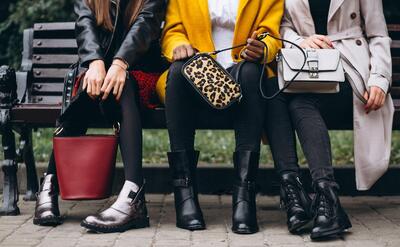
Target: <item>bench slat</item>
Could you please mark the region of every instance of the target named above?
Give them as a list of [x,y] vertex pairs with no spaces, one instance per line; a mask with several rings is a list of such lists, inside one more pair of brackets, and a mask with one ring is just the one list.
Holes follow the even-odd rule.
[[78,56],[76,55],[70,55],[50,54],[44,54],[46,55],[40,54],[37,54],[33,55],[33,62],[34,64],[43,65],[56,65],[65,64],[69,65],[74,63],[77,62],[78,58]]
[[48,48],[58,48],[61,50],[67,48],[77,48],[77,44],[75,39],[34,39],[33,42],[33,47],[34,49],[37,48],[43,49]]
[[396,49],[400,48],[400,40],[393,40],[392,43],[391,47]]
[[38,23],[34,24],[34,31],[55,31],[60,30],[58,31],[67,30],[74,30],[75,28],[75,23],[73,22],[58,22],[54,23]]
[[54,68],[50,69],[46,68],[34,68],[33,70],[33,74],[35,78],[64,78],[66,74],[69,70],[68,68]]
[[30,99],[31,104],[32,103],[45,104],[61,104],[62,102],[62,98],[61,96],[39,95],[32,95]]
[[64,86],[64,84],[62,83],[34,83],[32,87],[32,94],[37,95],[48,93],[55,93],[62,94]]

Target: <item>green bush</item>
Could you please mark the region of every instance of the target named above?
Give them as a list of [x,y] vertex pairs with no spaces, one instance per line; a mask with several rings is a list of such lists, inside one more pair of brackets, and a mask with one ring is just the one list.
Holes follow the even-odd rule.
[[24,29],[32,27],[35,22],[69,21],[74,19],[73,12],[73,0],[18,0],[14,1],[6,0],[2,0],[2,9],[0,9],[0,13],[3,18],[0,19],[0,64],[10,64],[17,68],[21,60],[22,44],[22,33]]

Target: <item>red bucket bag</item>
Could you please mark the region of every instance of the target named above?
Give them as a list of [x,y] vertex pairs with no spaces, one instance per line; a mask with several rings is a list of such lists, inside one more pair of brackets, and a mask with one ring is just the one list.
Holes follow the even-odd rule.
[[74,137],[59,137],[55,136],[53,139],[53,145],[57,171],[57,174],[61,198],[65,200],[94,200],[107,198],[111,195],[112,185],[114,174],[118,144],[118,131],[113,135],[90,135]]

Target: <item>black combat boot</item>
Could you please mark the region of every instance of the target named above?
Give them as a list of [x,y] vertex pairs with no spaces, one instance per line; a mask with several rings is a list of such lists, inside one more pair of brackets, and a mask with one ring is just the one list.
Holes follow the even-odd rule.
[[199,154],[199,151],[181,151],[177,152],[168,152],[169,165],[172,172],[173,179],[174,193],[176,216],[176,226],[183,229],[192,230],[201,230],[205,229],[205,224],[198,200],[198,196],[196,175],[196,171]]
[[62,223],[62,219],[60,215],[58,200],[57,177],[53,174],[47,174],[43,179],[40,190],[37,195],[37,198],[33,223],[36,225],[49,226],[53,226],[58,225]]
[[316,240],[326,238],[330,238],[335,237],[343,233],[348,229],[352,227],[352,225],[347,215],[341,205],[338,195],[339,186],[334,182],[330,181],[320,180],[314,184],[314,188],[316,195],[313,201],[314,225],[311,234],[311,239]]
[[256,185],[255,181],[259,164],[259,153],[255,153],[250,151],[236,151],[233,156],[235,171],[236,175],[232,198],[232,205],[233,209],[232,218],[232,231],[239,234],[250,234],[258,232],[259,229],[257,221],[256,210]]
[[311,199],[304,189],[296,172],[289,172],[281,175],[281,183],[280,190],[281,204],[285,209],[287,213],[287,224],[289,232],[294,233],[298,232],[306,225],[310,222],[312,218],[311,213]]

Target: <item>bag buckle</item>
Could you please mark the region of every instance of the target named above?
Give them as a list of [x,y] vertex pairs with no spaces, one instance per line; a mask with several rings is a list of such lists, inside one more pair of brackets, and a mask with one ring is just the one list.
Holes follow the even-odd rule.
[[319,78],[319,71],[318,67],[319,65],[318,58],[318,54],[316,50],[314,49],[308,49],[306,50],[307,56],[307,64],[309,68],[309,77],[313,79],[315,79]]

